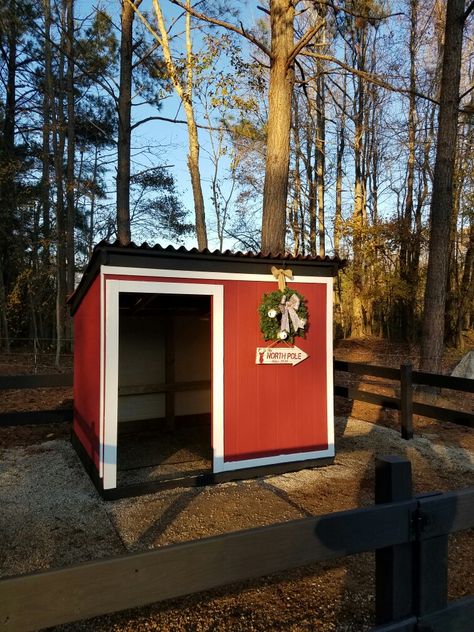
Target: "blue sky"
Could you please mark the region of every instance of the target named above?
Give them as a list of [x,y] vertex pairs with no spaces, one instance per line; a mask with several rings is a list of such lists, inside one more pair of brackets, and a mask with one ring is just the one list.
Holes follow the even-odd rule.
[[[184,205],[189,211],[190,221],[194,221],[193,214],[193,201],[187,162],[188,141],[186,125],[161,121],[151,121],[137,128],[132,137],[132,152],[135,156],[132,170],[139,171],[159,164],[171,165],[170,170],[175,178],[177,189]],[[184,120],[185,116],[178,98],[173,94],[169,98],[163,99],[160,111],[148,105],[133,108],[134,121],[154,115]],[[213,215],[210,197],[210,175],[211,164],[205,152],[209,142],[207,132],[202,130],[199,133],[202,147],[200,161],[203,192],[205,200],[208,225]],[[120,24],[120,0],[102,2],[94,5],[86,0],[78,0],[76,4],[76,17],[82,17],[91,13],[96,6],[103,7],[110,15],[118,28]],[[168,23],[181,12],[166,0],[162,0],[162,9]],[[152,13],[152,0],[144,0],[139,9]],[[109,177],[109,188],[112,204],[115,184],[113,180],[114,174],[112,171]],[[209,229],[209,248],[218,248],[218,243]],[[196,246],[196,238],[192,236],[186,239],[186,247]],[[195,50],[199,50],[199,34],[194,32]],[[144,146],[149,146],[152,150],[146,154],[141,153]],[[254,19],[250,10],[248,16],[249,24]],[[204,122],[197,114],[197,123]],[[161,238],[160,243],[170,243]],[[228,243],[225,247],[231,247],[233,243]]]

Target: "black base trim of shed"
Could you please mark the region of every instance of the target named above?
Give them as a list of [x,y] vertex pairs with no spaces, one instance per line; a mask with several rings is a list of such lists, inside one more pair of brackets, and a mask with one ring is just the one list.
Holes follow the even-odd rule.
[[85,449],[83,445],[73,430],[71,433],[71,443],[84,467],[87,473],[91,479],[94,485],[100,494],[103,495],[103,484],[98,471],[92,459]]
[[104,490],[102,481],[93,461],[73,431],[71,438],[72,444],[96,488],[104,500],[114,500],[154,493],[159,491],[177,488],[188,488],[205,486],[253,478],[259,478],[271,475],[276,475],[306,469],[331,465],[334,463],[334,458],[330,457],[318,459],[311,459],[236,470],[230,472],[214,473],[206,471],[201,473],[190,475],[162,476],[152,481],[121,486],[113,489]]

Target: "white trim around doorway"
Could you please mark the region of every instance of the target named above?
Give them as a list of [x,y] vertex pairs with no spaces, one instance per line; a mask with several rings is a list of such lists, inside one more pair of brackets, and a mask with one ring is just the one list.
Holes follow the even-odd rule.
[[119,358],[119,292],[167,294],[203,295],[212,297],[212,415],[214,472],[223,458],[224,443],[223,438],[223,409],[224,405],[223,360],[223,330],[224,326],[223,311],[223,286],[197,283],[168,283],[149,280],[144,281],[105,279],[104,348],[104,383],[105,389],[102,425],[103,429],[100,450],[100,470],[103,474],[103,489],[112,489],[117,486],[118,380]]

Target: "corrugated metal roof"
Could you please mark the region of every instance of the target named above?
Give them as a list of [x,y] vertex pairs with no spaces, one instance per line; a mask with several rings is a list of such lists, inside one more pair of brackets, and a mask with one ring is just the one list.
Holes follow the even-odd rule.
[[104,248],[118,248],[123,251],[132,250],[139,250],[149,252],[159,252],[171,254],[196,255],[231,258],[264,259],[278,259],[292,261],[325,262],[338,264],[340,268],[346,261],[336,256],[330,257],[326,255],[325,257],[309,255],[294,255],[290,253],[282,253],[274,254],[258,252],[234,252],[230,250],[221,251],[217,249],[212,251],[207,248],[200,250],[196,247],[189,249],[183,246],[175,247],[171,245],[164,247],[159,244],[153,245],[149,245],[146,241],[139,245],[133,242],[125,246],[121,245],[119,241],[109,242],[103,240],[97,244],[94,250],[98,250]]
[[[289,253],[271,254],[248,252],[247,253],[204,249],[168,246],[164,247],[158,244],[152,246],[145,242],[139,245],[132,242],[126,246],[122,245],[118,241],[108,242],[104,240],[98,243],[95,247],[88,265],[75,291],[68,299],[73,314],[77,309],[83,297],[99,271],[101,265],[129,265],[140,266],[146,260],[148,265],[156,265],[149,260],[156,257],[156,264],[165,265],[172,263],[179,269],[222,270],[245,268],[245,272],[251,272],[253,268],[257,268],[259,272],[266,263],[277,265],[280,261],[290,264],[295,268],[304,268],[304,273],[311,273],[311,270],[323,268],[330,271],[331,277],[340,268],[344,266],[346,262],[338,257],[303,255],[295,256]],[[115,259],[115,264],[111,263]]]

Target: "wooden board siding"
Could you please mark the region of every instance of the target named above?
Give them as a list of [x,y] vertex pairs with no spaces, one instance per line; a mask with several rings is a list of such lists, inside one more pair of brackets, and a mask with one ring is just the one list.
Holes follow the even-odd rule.
[[100,278],[97,277],[87,293],[74,317],[74,333],[75,339],[74,364],[74,432],[95,464],[99,469],[100,416]]
[[276,457],[285,454],[312,453],[328,449],[328,422],[327,377],[333,366],[327,366],[327,300],[331,300],[324,282],[289,284],[308,299],[309,327],[306,339],[298,338],[296,344],[308,354],[309,358],[297,366],[256,366],[255,361],[255,347],[265,345],[260,332],[258,309],[263,293],[273,291],[277,288],[276,282],[236,280],[178,278],[107,274],[105,279],[170,283],[214,284],[224,287],[224,462],[235,462],[265,457]]
[[299,291],[307,300],[309,315],[307,338],[295,338],[295,344],[310,356],[297,366],[283,365],[256,365],[255,360],[256,347],[271,344],[263,341],[259,326],[259,317],[257,310],[264,293],[276,290],[276,283],[240,282],[225,282],[224,311],[225,344],[224,349],[225,380],[224,385],[225,394],[224,413],[225,424],[224,439],[226,461],[249,459],[276,455],[324,450],[328,447],[327,420],[326,299],[326,284],[291,283],[291,288]]

